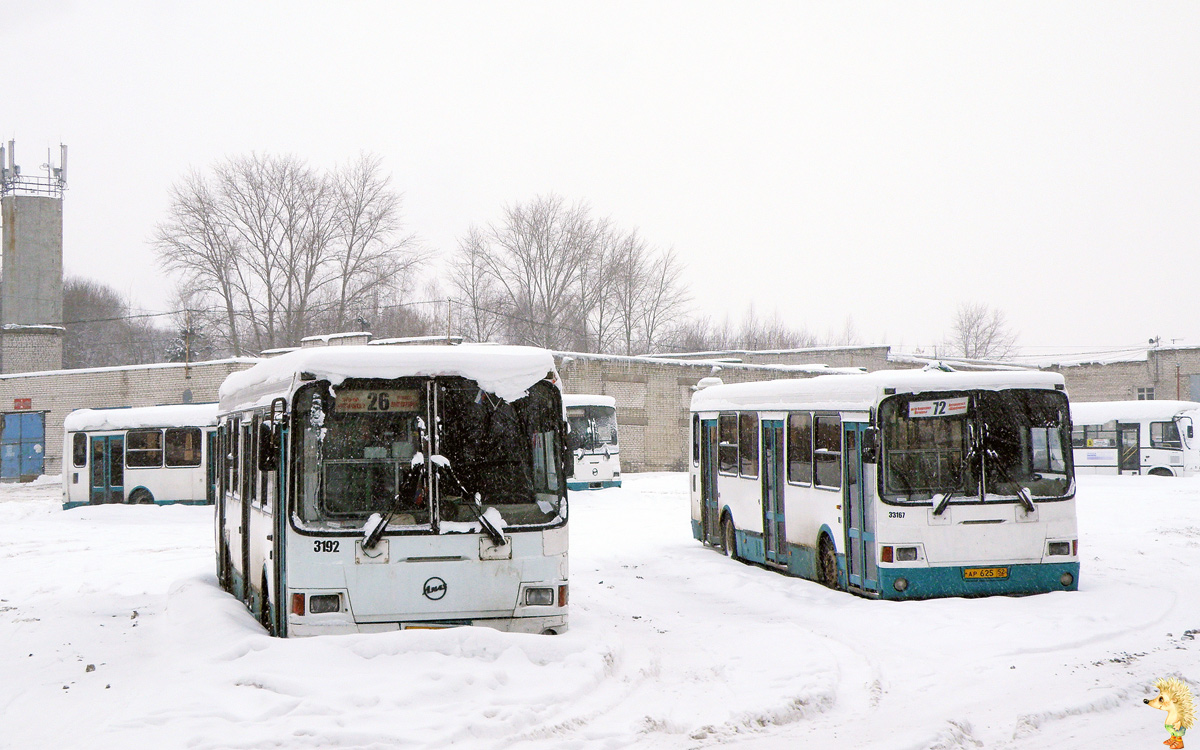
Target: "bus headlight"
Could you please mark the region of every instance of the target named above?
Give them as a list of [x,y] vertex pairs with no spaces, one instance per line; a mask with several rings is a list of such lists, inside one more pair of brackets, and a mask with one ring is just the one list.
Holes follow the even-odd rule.
[[1048,542],[1048,555],[1055,556],[1068,556],[1071,552],[1071,546],[1070,542]]
[[901,577],[894,580],[893,585],[894,589],[898,592],[904,592],[908,587],[908,582],[905,578]]
[[525,590],[524,604],[527,606],[553,606],[555,593],[553,588],[545,587],[532,587]]

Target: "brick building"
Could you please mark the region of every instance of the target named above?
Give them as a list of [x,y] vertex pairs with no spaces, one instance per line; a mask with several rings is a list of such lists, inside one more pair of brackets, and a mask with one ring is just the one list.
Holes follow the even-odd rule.
[[27,479],[40,474],[60,474],[63,444],[63,419],[75,408],[114,407],[216,402],[220,385],[228,374],[248,368],[256,361],[247,357],[187,364],[164,364],[34,372],[0,375],[0,410],[5,428],[0,446],[0,479]]

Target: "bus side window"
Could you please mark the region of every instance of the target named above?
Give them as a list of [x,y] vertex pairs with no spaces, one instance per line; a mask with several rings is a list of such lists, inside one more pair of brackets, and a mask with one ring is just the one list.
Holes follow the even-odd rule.
[[228,465],[228,490],[235,496],[240,497],[239,448],[240,420],[234,419],[227,423],[228,431],[227,435],[228,439],[227,461]]
[[738,419],[736,414],[720,414],[719,419],[719,442],[718,455],[719,473],[736,476],[738,468]]
[[812,481],[813,467],[812,442],[812,426],[811,415],[807,413],[791,413],[788,418],[787,452],[788,468],[788,482],[795,484],[810,485]]
[[738,439],[740,463],[740,475],[749,478],[756,478],[758,474],[759,463],[758,450],[759,432],[758,428],[759,422],[758,415],[754,413],[738,413]]
[[816,416],[815,421],[815,446],[816,482],[817,486],[835,489],[841,487],[841,419],[835,416]]
[[700,426],[698,414],[693,414],[692,421],[692,458],[694,466],[699,466],[700,456]]
[[81,468],[86,465],[87,457],[87,435],[81,432],[73,433],[72,440],[72,453],[73,465],[77,468]]

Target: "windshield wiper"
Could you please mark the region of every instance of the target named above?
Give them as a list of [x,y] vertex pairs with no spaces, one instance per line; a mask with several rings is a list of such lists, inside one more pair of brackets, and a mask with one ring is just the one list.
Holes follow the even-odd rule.
[[[398,490],[394,495],[391,506],[375,526],[366,535],[362,543],[363,549],[373,549],[382,537],[393,516],[399,511],[401,503],[401,494]],[[420,497],[424,484],[422,474],[425,468],[425,463],[414,463],[405,475],[406,480],[415,472],[414,482],[413,501],[414,506],[420,506]]]
[[[449,476],[459,488],[466,503],[479,522],[484,531],[497,547],[504,546],[505,538],[502,532],[486,517],[482,508],[482,501],[480,493],[476,492],[472,493],[467,490],[455,473],[448,460],[438,456],[433,458],[442,459],[433,462],[438,469],[444,469]],[[473,497],[473,502],[467,499],[469,496]]]
[[934,509],[933,514],[937,516],[941,515],[946,509],[950,501],[957,491],[958,487],[952,487],[940,493],[943,495]]

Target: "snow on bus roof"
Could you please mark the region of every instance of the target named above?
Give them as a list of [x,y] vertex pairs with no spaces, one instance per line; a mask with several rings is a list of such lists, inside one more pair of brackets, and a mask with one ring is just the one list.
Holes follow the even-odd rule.
[[1169,400],[1124,400],[1122,401],[1087,402],[1071,402],[1072,423],[1076,424],[1089,425],[1099,425],[1113,420],[1135,422],[1144,419],[1167,421],[1181,413],[1200,409],[1200,402]]
[[745,409],[766,410],[785,410],[801,403],[823,406],[830,409],[866,410],[883,396],[883,388],[893,388],[899,393],[913,393],[960,390],[997,390],[1007,388],[1031,388],[1054,389],[1065,384],[1064,377],[1056,373],[999,371],[987,372],[948,372],[930,369],[915,370],[883,370],[860,374],[833,374],[804,379],[775,380],[711,386],[693,393],[691,410],[699,412]]
[[94,409],[87,408],[74,410],[65,417],[63,426],[65,432],[98,431],[161,427],[213,426],[217,425],[217,403],[187,404],[124,408]]
[[459,376],[476,382],[482,389],[508,401],[514,401],[526,395],[528,389],[551,373],[558,377],[550,351],[532,347],[478,344],[464,344],[459,346],[336,346],[301,349],[264,360],[246,370],[230,374],[219,389],[221,411],[230,411],[268,404],[272,398],[291,392],[294,383],[301,373],[307,373],[319,380],[326,380],[336,386],[348,378],[392,378],[430,376]]
[[606,406],[615,408],[616,404],[615,398],[610,396],[587,394],[564,394],[562,398],[564,407],[579,406],[587,406],[591,405],[600,406]]

